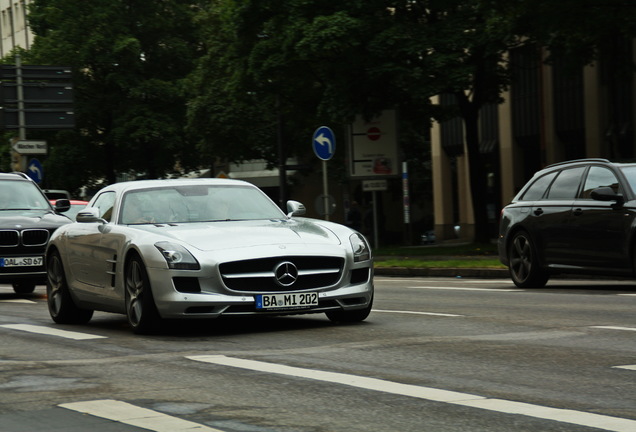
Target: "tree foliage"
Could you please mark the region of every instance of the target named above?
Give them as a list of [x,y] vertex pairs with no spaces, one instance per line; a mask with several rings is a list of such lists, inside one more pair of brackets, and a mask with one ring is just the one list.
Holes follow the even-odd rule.
[[[420,163],[427,149],[424,144],[429,120],[459,115],[463,118],[478,241],[487,236],[485,195],[486,172],[479,148],[478,119],[483,105],[498,102],[510,82],[509,51],[524,44],[548,47],[553,56],[566,57],[575,65],[587,64],[597,57],[599,47],[617,38],[633,38],[636,34],[636,11],[633,0],[350,0],[210,0],[202,2],[175,0],[136,2],[121,0],[33,0],[28,18],[37,37],[27,59],[31,63],[72,65],[77,74],[75,79],[77,130],[57,137],[49,160],[53,163],[84,167],[87,179],[105,177],[112,183],[117,172],[136,171],[154,177],[170,172],[177,160],[184,167],[198,162],[211,165],[216,158],[238,161],[261,157],[277,164],[280,142],[286,154],[302,156],[310,152],[307,136],[319,124],[345,125],[360,113],[369,118],[386,109],[398,109],[403,140],[401,144],[406,159]],[[445,107],[431,105],[431,96],[453,94],[456,104]]]
[[[192,17],[195,12],[192,2],[178,0],[150,2],[133,2],[121,0],[98,0],[87,2],[68,0],[36,0],[29,5],[29,23],[36,36],[32,49],[28,52],[25,61],[32,64],[60,64],[72,66],[75,104],[76,130],[61,135],[55,140],[49,164],[60,163],[68,169],[79,169],[84,175],[84,179],[104,179],[109,183],[115,182],[117,174],[131,172],[154,178],[172,171],[176,160],[187,166],[194,157],[193,148],[185,138],[183,131],[186,104],[181,87],[182,80],[191,72],[198,45]],[[47,170],[56,183],[62,183],[67,173],[58,168]]]

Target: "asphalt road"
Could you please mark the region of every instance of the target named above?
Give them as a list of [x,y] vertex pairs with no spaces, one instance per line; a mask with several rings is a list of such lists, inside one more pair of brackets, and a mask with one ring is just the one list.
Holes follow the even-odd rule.
[[555,280],[545,289],[519,290],[507,279],[377,276],[374,311],[366,322],[354,325],[333,325],[323,315],[262,319],[228,319],[172,323],[171,329],[156,336],[133,336],[122,316],[98,313],[87,326],[55,326],[48,316],[43,286],[30,296],[16,296],[8,286],[0,284],[0,432],[148,431],[305,432],[433,431],[437,432],[582,431],[636,431],[636,285],[628,281]]

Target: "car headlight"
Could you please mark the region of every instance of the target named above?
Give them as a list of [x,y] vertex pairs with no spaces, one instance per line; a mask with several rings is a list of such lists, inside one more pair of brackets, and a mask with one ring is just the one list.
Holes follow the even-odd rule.
[[369,260],[371,257],[371,250],[364,236],[359,233],[353,233],[349,238],[353,250],[354,258],[354,262]]
[[170,269],[193,270],[199,270],[200,266],[198,262],[190,252],[184,247],[178,244],[167,242],[159,242],[154,245],[161,253],[165,259]]

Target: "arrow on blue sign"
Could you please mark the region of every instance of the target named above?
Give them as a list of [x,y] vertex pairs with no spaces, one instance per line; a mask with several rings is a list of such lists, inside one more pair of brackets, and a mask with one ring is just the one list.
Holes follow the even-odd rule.
[[27,175],[31,178],[37,183],[41,183],[43,176],[43,168],[41,164],[38,159],[30,159],[27,169]]
[[313,141],[312,139],[314,153],[315,153],[317,157],[323,160],[328,160],[332,158],[334,154],[336,144],[335,140],[335,136],[333,132],[330,128],[325,126],[320,126],[322,127],[317,128],[313,135]]

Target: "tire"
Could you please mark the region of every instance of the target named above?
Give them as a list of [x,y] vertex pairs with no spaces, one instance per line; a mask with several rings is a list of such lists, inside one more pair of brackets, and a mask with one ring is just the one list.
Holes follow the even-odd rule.
[[125,275],[125,304],[127,319],[134,333],[139,334],[150,334],[156,332],[159,328],[161,319],[155,304],[146,269],[144,264],[139,256],[135,256],[129,260],[126,266]]
[[29,294],[33,293],[36,287],[36,284],[32,282],[28,281],[23,281],[25,282],[20,282],[14,283],[12,284],[14,292],[18,294]]
[[334,322],[347,323],[352,323],[361,322],[365,320],[369,315],[371,311],[373,303],[373,297],[369,304],[366,308],[362,309],[352,310],[340,310],[330,311],[326,312],[326,315],[330,321]]
[[525,232],[518,232],[513,237],[508,251],[509,267],[511,278],[515,285],[522,288],[540,288],[545,286],[549,278],[549,274],[541,267],[536,249],[529,235]]
[[80,308],[76,305],[71,296],[66,279],[60,255],[55,251],[49,256],[47,264],[47,301],[49,312],[53,321],[59,324],[84,324],[90,321],[93,315],[93,310]]

